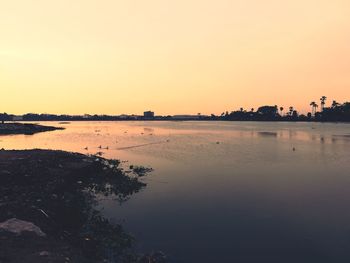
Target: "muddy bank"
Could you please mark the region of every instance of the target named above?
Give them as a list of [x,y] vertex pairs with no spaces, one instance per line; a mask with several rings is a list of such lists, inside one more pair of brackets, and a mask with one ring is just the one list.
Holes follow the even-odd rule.
[[58,130],[62,130],[65,128],[60,127],[46,126],[35,124],[14,123],[0,123],[0,135],[4,135],[19,134],[31,135],[36,133],[50,131]]
[[[38,150],[16,151],[9,151],[1,150],[0,155],[0,262],[106,262],[164,262],[164,258],[159,252],[151,256],[138,256],[133,250],[134,238],[123,230],[122,226],[110,223],[96,208],[97,201],[99,196],[107,196],[115,198],[118,202],[124,202],[132,195],[146,186],[137,175],[129,175],[120,168],[118,161],[98,157],[60,151]],[[35,231],[21,231],[17,228],[23,227],[38,229]],[[17,229],[17,233],[9,231],[6,227],[10,229]]]

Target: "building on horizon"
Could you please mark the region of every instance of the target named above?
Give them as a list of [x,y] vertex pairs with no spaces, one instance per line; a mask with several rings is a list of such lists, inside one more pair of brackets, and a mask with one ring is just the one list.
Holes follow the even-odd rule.
[[145,120],[146,119],[154,119],[155,115],[155,113],[151,111],[145,111],[143,116]]
[[13,121],[23,121],[23,116],[21,115],[14,115],[12,118]]

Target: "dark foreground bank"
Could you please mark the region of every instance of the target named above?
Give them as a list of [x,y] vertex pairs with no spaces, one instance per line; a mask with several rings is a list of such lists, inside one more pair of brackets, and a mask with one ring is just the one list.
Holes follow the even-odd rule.
[[62,262],[165,262],[165,257],[161,253],[139,256],[133,250],[134,239],[119,226],[112,224],[96,208],[98,197],[111,196],[120,202],[124,202],[133,194],[141,190],[146,185],[140,181],[137,175],[128,175],[119,166],[119,162],[115,160],[108,160],[98,157],[60,151],[38,150],[16,151],[9,151],[1,150],[0,155],[0,262],[25,262],[30,263],[51,262],[55,263]]
[[35,124],[12,123],[0,123],[0,135],[4,135],[19,134],[31,135],[36,133],[50,131],[58,130],[62,130],[65,128],[60,127],[46,126]]

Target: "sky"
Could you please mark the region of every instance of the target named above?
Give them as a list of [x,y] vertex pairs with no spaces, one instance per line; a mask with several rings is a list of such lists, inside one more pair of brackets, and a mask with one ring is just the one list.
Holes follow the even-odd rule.
[[145,110],[152,110],[159,114],[217,114],[242,108],[251,109],[263,105],[293,106],[302,112],[310,110],[309,104],[323,95],[328,97],[328,104],[334,99],[340,102],[350,101],[350,0],[342,0],[148,0],[0,0],[0,87],[1,95],[0,112],[19,114],[29,112],[67,114],[116,114],[129,113],[140,114]]

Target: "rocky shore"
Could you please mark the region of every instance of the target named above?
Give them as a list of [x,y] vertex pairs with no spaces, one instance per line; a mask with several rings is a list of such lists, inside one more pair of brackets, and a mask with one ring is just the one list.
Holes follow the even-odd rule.
[[121,202],[126,201],[129,197],[143,188],[147,185],[140,180],[139,176],[131,171],[123,171],[118,160],[108,160],[104,158],[60,151],[40,150],[10,151],[0,150],[0,262],[25,262],[29,263],[52,262],[145,262],[166,262],[163,253],[155,253],[148,255],[137,255],[133,250],[134,239],[123,230],[122,226],[113,224],[106,219],[96,207],[99,196],[110,196]]
[[36,124],[16,123],[0,123],[0,135],[4,135],[19,134],[31,135],[36,133],[50,131],[58,130],[62,130],[65,129],[61,127],[45,126]]

